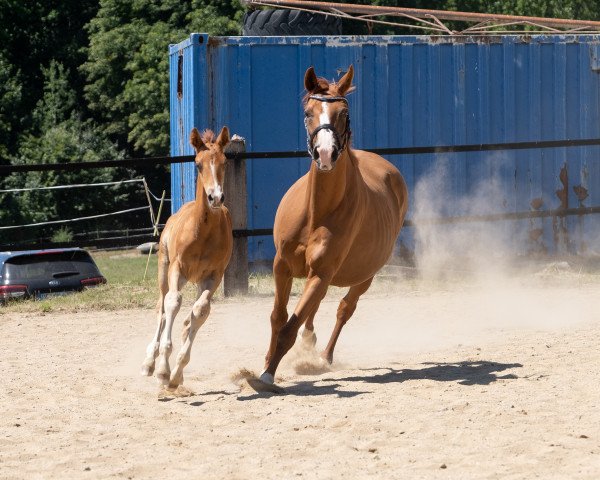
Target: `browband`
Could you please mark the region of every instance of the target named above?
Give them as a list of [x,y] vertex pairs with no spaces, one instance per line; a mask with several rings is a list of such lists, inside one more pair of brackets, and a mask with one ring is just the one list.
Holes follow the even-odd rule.
[[346,98],[342,96],[331,96],[315,95],[311,95],[307,98],[325,102],[329,102],[342,101],[348,104],[348,102]]

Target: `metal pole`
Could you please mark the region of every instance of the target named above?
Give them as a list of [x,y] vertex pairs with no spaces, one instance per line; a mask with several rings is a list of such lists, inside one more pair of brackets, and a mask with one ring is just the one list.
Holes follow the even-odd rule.
[[[158,236],[158,225],[160,221],[160,217],[165,198],[165,194],[167,193],[163,190],[157,216],[155,220],[154,227],[153,235],[154,237]],[[151,245],[148,254],[147,261],[143,278],[144,282],[146,279],[150,259],[153,252],[154,245]]]

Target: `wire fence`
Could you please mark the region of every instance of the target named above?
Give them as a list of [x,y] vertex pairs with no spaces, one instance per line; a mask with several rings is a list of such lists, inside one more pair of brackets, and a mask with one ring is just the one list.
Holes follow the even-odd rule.
[[[365,148],[364,150],[381,155],[397,155],[455,153],[461,153],[508,150],[517,150],[596,146],[600,146],[600,138],[590,138],[588,139],[573,139],[538,141],[449,145],[405,147],[383,148]],[[189,162],[194,160],[194,155],[184,156],[162,156],[88,162],[45,164],[13,165],[0,165],[0,174],[5,175],[20,172],[49,171],[78,171],[82,169],[88,169],[158,165],[165,165]],[[307,150],[297,150],[295,151],[278,151],[226,153],[226,157],[231,160],[244,159],[276,159],[309,157]]]
[[[363,149],[380,155],[409,155],[517,150],[565,148],[600,146],[600,138],[544,140],[537,141],[448,145]],[[74,171],[84,169],[91,169],[156,165],[164,165],[190,162],[194,160],[193,154],[183,156],[162,156],[88,162],[22,165],[0,165],[0,175],[41,171]],[[445,217],[426,219],[407,219],[404,224],[409,227],[425,224],[440,224],[513,220],[550,217],[560,217],[600,213],[600,206],[565,209],[501,213],[485,215]],[[277,159],[310,157],[306,150],[288,151],[244,152],[226,153],[227,158],[231,160]],[[140,233],[135,235],[124,235],[101,239],[80,240],[63,244],[48,244],[41,241],[22,247],[71,246],[75,245],[82,246],[89,242],[97,246],[107,242],[136,239],[141,242],[157,240],[153,235]],[[262,228],[260,229],[235,229],[232,235],[237,238],[272,235],[272,228]],[[72,222],[78,219],[69,219],[47,222],[43,224],[56,224]],[[146,206],[121,211],[116,213],[126,213],[151,207]],[[0,227],[0,230],[25,227],[21,226]],[[81,218],[97,218],[103,215],[98,215]],[[157,202],[160,198],[149,192]],[[1,190],[0,193],[5,193],[13,190]],[[114,184],[130,182],[126,180]],[[1,250],[7,245],[0,245]]]

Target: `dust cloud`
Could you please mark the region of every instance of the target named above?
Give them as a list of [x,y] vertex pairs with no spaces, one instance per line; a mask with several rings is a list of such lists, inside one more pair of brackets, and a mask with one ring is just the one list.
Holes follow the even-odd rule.
[[414,194],[414,217],[419,222],[415,229],[415,261],[421,277],[425,279],[451,279],[465,276],[481,281],[493,281],[506,276],[514,256],[515,237],[525,234],[521,230],[514,231],[514,222],[466,222],[447,224],[429,223],[429,220],[446,216],[475,216],[501,212],[507,203],[508,185],[504,185],[500,174],[502,161],[498,158],[490,158],[482,168],[490,174],[475,185],[469,194],[456,194],[457,186],[452,184],[453,177],[449,169],[449,160],[441,159],[417,183]]

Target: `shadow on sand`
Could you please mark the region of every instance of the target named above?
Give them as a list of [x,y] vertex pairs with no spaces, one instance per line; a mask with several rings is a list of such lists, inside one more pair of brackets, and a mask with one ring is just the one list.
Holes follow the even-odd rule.
[[364,369],[360,371],[368,371],[387,370],[384,374],[357,376],[333,379],[330,381],[337,381],[360,382],[380,384],[405,382],[411,380],[430,380],[442,382],[456,382],[462,385],[488,385],[500,379],[515,379],[519,377],[515,374],[497,375],[502,371],[515,368],[520,368],[524,365],[517,363],[508,364],[488,361],[465,361],[454,363],[427,362],[422,364],[424,368],[414,369],[396,369],[387,367]]
[[[388,367],[363,369],[359,371],[370,372],[385,371],[381,373],[369,374],[339,378],[322,378],[312,381],[303,381],[297,382],[285,388],[285,395],[306,396],[335,395],[341,398],[351,398],[356,396],[371,393],[367,391],[347,390],[343,389],[343,382],[356,382],[372,384],[379,384],[400,383],[413,380],[429,380],[441,382],[456,382],[461,385],[488,385],[498,380],[517,379],[517,375],[511,373],[503,375],[497,374],[509,369],[520,368],[524,365],[517,363],[502,363],[487,361],[464,361],[455,363],[445,363],[429,362],[421,364],[424,368],[410,369],[396,369]],[[268,398],[277,394],[264,392],[238,396],[238,400],[243,401],[261,398]],[[337,382],[330,384],[322,385],[325,382]]]

